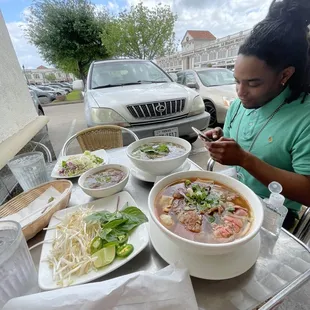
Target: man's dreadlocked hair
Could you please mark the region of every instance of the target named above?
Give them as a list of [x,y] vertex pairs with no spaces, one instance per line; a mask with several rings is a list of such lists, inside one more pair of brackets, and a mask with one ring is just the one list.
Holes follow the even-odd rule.
[[239,50],[239,54],[250,56],[255,56],[261,60],[265,61],[268,66],[279,72],[284,69],[290,66],[295,67],[295,72],[288,82],[291,90],[291,95],[287,100],[288,103],[295,101],[302,93],[308,94],[310,90],[310,73],[308,24],[310,24],[310,0],[274,0],[271,4],[266,18],[256,25],[249,36]]

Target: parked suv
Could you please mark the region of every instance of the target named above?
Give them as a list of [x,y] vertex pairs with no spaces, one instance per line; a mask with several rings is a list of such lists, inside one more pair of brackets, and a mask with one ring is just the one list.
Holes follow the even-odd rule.
[[188,70],[177,73],[177,82],[193,89],[196,89],[203,99],[205,105],[205,109],[210,115],[210,121],[209,126],[212,127],[224,123],[227,111],[232,101],[237,98],[234,75],[232,71],[224,68],[204,68],[206,69]]
[[190,139],[194,138],[196,135],[191,128],[193,126],[201,130],[207,128],[209,121],[209,114],[204,111],[204,104],[202,98],[196,91],[173,82],[170,76],[152,62],[147,60],[124,60],[118,60],[96,61],[91,64],[89,71],[85,88],[81,80],[72,82],[74,89],[85,90],[84,96],[85,108],[85,115],[88,126],[92,126],[106,124],[114,124],[127,127],[133,131],[141,138],[157,135],[163,135],[178,136]]

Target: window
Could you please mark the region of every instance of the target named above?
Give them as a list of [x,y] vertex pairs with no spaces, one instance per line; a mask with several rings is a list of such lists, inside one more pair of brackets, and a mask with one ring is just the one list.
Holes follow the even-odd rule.
[[226,58],[226,49],[224,49],[220,50],[220,52],[218,54],[218,58]]
[[196,84],[196,81],[195,77],[193,73],[186,73],[185,78],[185,83],[184,83],[185,85],[190,84]]
[[198,71],[198,75],[202,84],[208,87],[208,86],[212,86],[229,85],[235,84],[235,80],[232,71],[231,71],[227,69],[207,69],[209,70]]
[[182,84],[183,84],[184,77],[184,73],[180,72],[181,73],[177,73],[177,83]]
[[120,61],[118,62],[106,62],[94,64],[91,77],[91,88],[104,86],[109,84],[114,85],[122,84],[127,83],[135,83],[138,81],[160,81],[171,82],[170,78],[162,71],[150,61]]
[[34,79],[40,79],[41,77],[41,75],[37,73],[34,74]]
[[238,48],[235,47],[228,50],[228,57],[232,57],[237,55],[238,51]]
[[194,63],[199,63],[201,61],[200,56],[201,55],[196,55],[194,58]]
[[210,52],[209,56],[209,60],[215,60],[216,58],[216,53],[217,52],[214,51]]
[[208,61],[208,53],[204,53],[202,56],[202,61],[205,62],[203,61]]

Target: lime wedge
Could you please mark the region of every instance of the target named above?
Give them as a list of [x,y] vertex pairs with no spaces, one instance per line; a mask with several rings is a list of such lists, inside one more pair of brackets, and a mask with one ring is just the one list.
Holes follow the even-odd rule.
[[94,265],[96,268],[100,268],[109,264],[113,262],[115,258],[116,251],[115,249],[115,245],[111,245],[113,246],[105,247],[103,248],[92,255],[93,258],[96,258],[95,262],[94,260]]

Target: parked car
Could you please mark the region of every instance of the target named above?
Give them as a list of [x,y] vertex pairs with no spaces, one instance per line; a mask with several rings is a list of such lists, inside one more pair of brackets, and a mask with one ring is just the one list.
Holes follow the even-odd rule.
[[45,115],[44,111],[41,105],[38,97],[35,92],[36,91],[30,90],[29,91],[31,96],[35,107],[38,114],[39,115]]
[[159,135],[179,136],[191,140],[197,136],[190,127],[194,126],[202,131],[209,126],[209,114],[204,111],[204,104],[200,95],[195,91],[174,82],[168,74],[151,61],[145,60],[122,59],[118,60],[95,61],[91,65],[88,74],[86,85],[80,80],[73,82],[74,89],[84,90],[85,115],[88,126],[107,124],[114,124],[127,127],[133,131],[141,138]]
[[227,111],[230,105],[237,97],[234,75],[232,71],[224,68],[205,68],[207,69],[188,70],[177,73],[177,82],[190,88],[196,89],[203,99],[205,105],[205,109],[210,115],[210,122],[209,126],[212,127],[224,123]]
[[70,87],[67,87],[59,83],[51,83],[49,84],[48,85],[48,86],[60,88],[66,91],[66,94],[70,93],[72,91]]
[[67,82],[61,82],[61,84],[65,87],[67,87],[71,89],[72,91],[73,89],[73,88],[72,84],[71,84]]
[[38,97],[41,104],[44,104],[49,103],[56,99],[56,94],[51,94],[48,92],[44,91],[40,89],[35,86],[31,85],[28,85],[29,90],[33,90],[35,92]]
[[37,88],[42,89],[40,90],[46,91],[50,93],[56,95],[54,96],[66,95],[66,91],[63,89],[55,87],[48,86],[42,85],[37,85]]

